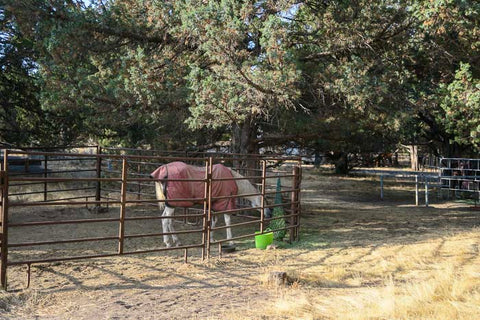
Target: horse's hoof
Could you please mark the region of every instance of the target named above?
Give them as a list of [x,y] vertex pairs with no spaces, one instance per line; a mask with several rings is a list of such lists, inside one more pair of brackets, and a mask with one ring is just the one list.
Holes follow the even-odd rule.
[[176,245],[178,247],[182,246],[182,244],[180,241],[176,242],[175,246]]
[[165,246],[168,248],[171,248],[172,246],[172,244],[168,242],[165,242]]

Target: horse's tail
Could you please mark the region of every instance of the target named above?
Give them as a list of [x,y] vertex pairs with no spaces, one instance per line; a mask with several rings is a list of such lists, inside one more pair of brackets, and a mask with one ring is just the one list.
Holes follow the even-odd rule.
[[163,186],[161,182],[157,181],[155,183],[155,188],[157,200],[163,200],[162,202],[158,202],[158,204],[160,211],[163,211],[165,207],[165,203],[166,197],[165,195]]

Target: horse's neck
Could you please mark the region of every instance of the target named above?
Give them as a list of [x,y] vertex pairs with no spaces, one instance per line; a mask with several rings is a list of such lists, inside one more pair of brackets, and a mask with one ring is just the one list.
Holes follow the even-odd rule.
[[[255,194],[259,192],[255,186],[250,183],[251,182],[246,179],[241,179],[243,180],[235,180],[237,185],[238,191],[238,195],[247,194]],[[253,196],[247,196],[243,197],[252,203],[252,206],[260,206],[261,204],[261,196],[259,195],[255,195]],[[232,174],[234,178],[244,178],[242,175],[237,172],[233,170],[231,170]]]

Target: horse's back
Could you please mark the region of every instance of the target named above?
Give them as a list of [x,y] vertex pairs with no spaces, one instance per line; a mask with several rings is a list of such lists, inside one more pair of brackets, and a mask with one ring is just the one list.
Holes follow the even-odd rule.
[[[191,165],[178,161],[163,165],[157,169],[152,173],[152,177],[160,180],[167,179],[165,191],[167,200],[184,199],[190,199],[192,200],[172,201],[167,205],[175,207],[189,207],[203,202],[205,196],[205,186],[206,168]],[[227,167],[221,164],[215,164],[212,168],[212,197],[221,197],[225,196],[236,195],[238,191],[237,185],[231,170]],[[231,210],[235,208],[235,199],[226,198],[212,201],[212,209],[216,211],[227,210]],[[191,181],[174,181],[178,179]],[[214,179],[222,179],[217,181]]]

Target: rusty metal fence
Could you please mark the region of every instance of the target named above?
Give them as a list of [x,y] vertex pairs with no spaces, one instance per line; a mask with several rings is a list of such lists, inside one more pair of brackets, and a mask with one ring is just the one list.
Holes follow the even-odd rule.
[[[7,289],[7,267],[12,266],[27,265],[27,288],[30,284],[30,266],[35,264],[176,250],[182,250],[186,262],[190,252],[198,252],[203,259],[209,257],[213,246],[218,245],[218,253],[222,254],[222,244],[231,240],[239,241],[254,237],[256,231],[264,232],[271,220],[286,219],[286,228],[269,231],[288,230],[290,242],[298,239],[300,222],[300,192],[301,170],[299,158],[270,157],[218,154],[170,154],[132,149],[103,149],[99,147],[92,147],[78,152],[67,152],[3,150],[3,161],[0,173],[1,184],[0,247],[0,279],[2,288]],[[162,201],[155,198],[154,182],[148,175],[158,167],[172,161],[182,161],[205,168],[205,177],[199,181],[204,183],[204,198],[200,199],[203,204],[196,208],[176,210],[175,219],[185,222],[189,227],[179,228],[175,231],[163,230],[156,221],[166,219],[156,207]],[[244,174],[244,178],[232,178],[232,180],[246,179],[257,184],[262,201],[259,208],[245,208],[240,201],[236,210],[212,212],[209,205],[216,200],[210,193],[212,182],[211,169],[214,163],[223,163]],[[222,214],[235,215],[237,220],[230,226],[236,233],[232,240],[222,237],[212,240],[209,233],[227,228],[223,224],[212,229],[212,218]],[[173,234],[187,238],[187,243],[176,247],[163,247],[157,238]],[[36,168],[18,171],[9,167],[11,156],[34,162]],[[282,205],[285,212],[284,216],[267,219],[264,215],[264,209]],[[272,203],[271,199],[280,192],[282,203]],[[277,179],[284,181],[281,191],[275,188]],[[253,215],[252,210],[260,211],[260,215]],[[167,181],[194,181],[190,180],[177,180],[167,179]],[[239,194],[231,197],[239,200]],[[179,199],[182,201],[199,199]],[[287,161],[287,165],[279,166]]]

